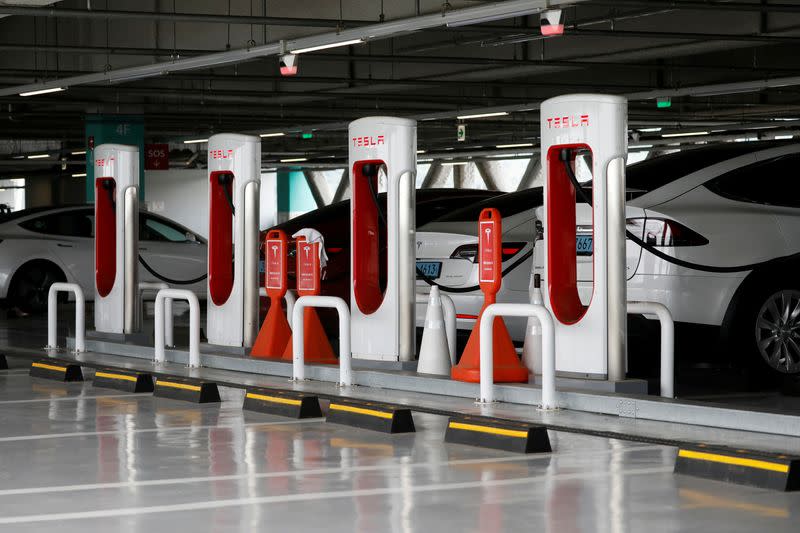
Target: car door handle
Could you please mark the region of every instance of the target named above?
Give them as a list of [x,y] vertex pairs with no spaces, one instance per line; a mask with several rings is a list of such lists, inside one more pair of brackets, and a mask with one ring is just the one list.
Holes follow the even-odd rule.
[[58,247],[64,247],[71,248],[74,246],[70,244],[58,243],[57,244]]

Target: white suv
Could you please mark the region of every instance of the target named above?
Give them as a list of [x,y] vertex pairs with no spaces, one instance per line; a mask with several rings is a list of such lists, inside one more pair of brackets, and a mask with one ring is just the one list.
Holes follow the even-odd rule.
[[[628,299],[662,302],[670,309],[677,323],[712,326],[718,328],[730,354],[758,367],[786,374],[800,374],[800,239],[800,144],[732,143],[688,150],[634,164],[627,169],[628,202],[627,207],[628,230],[666,255],[701,266],[724,267],[758,265],[739,272],[711,272],[675,265],[627,240]],[[419,263],[442,263],[438,284],[465,287],[477,284],[477,267],[464,252],[476,247],[477,215],[468,227],[460,211],[426,225],[417,232]],[[504,203],[509,206],[503,214],[504,242],[510,243],[509,252],[525,253],[536,239],[537,211],[541,209],[541,191],[532,190],[513,193],[471,207],[465,215]],[[497,301],[518,302],[527,301],[527,279],[534,261],[529,259],[506,277]],[[480,293],[452,294],[460,316],[459,327],[472,328],[467,316],[475,316],[479,310]],[[581,297],[586,304],[591,294],[591,254],[576,251]],[[577,234],[590,235],[591,212],[587,205],[578,206]],[[517,342],[524,338],[524,323],[509,321],[509,330]],[[426,282],[419,280],[417,290],[425,290]],[[514,262],[513,256],[504,262],[504,269]],[[527,202],[527,209],[521,209],[520,202]]]

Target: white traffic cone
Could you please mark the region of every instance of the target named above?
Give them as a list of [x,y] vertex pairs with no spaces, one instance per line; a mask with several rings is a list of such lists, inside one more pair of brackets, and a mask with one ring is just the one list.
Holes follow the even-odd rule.
[[[542,367],[542,331],[541,326],[537,318],[533,317],[529,317],[527,322],[522,357],[523,364],[528,368],[531,373],[541,375]],[[530,303],[537,305],[543,305],[543,298],[540,286],[541,279],[539,274],[535,274],[533,278],[533,282],[530,294]]]
[[442,375],[450,376],[451,364],[445,328],[440,294],[437,286],[431,287],[419,357],[417,371],[419,373]]

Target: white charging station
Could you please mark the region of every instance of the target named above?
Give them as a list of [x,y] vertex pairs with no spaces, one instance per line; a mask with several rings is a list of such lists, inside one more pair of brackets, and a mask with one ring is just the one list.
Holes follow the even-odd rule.
[[[388,361],[413,361],[415,354],[415,192],[417,135],[416,122],[408,119],[389,117],[367,117],[352,122],[349,126],[349,163],[352,196],[351,205],[351,346],[354,358]],[[386,173],[386,210],[377,199],[379,176]]]
[[[627,149],[627,101],[622,97],[587,94],[577,94],[553,98],[541,103],[541,156],[544,166],[544,301],[554,318],[557,354],[556,371],[563,376],[618,381],[625,378],[626,347],[625,193],[625,168]],[[578,293],[577,240],[576,211],[592,212],[592,242],[593,290],[588,305],[582,303]],[[583,187],[592,197],[593,208],[576,200],[576,192],[565,167],[564,158],[573,170],[577,155],[582,154],[592,170],[593,182]]]
[[132,334],[138,329],[138,228],[139,152],[136,146],[113,144],[103,144],[94,148],[95,218],[95,328],[97,332],[120,334]]
[[206,335],[210,344],[233,347],[252,347],[258,332],[259,197],[261,153],[260,137],[238,134],[217,134],[208,139],[209,214],[207,324]]

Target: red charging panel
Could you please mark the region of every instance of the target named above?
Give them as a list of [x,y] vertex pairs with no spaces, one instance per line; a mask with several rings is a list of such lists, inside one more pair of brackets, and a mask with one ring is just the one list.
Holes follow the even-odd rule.
[[384,296],[380,283],[382,265],[380,251],[380,236],[381,232],[378,209],[373,198],[368,179],[372,180],[373,191],[378,191],[378,176],[369,178],[363,174],[363,166],[370,164],[381,166],[386,164],[380,160],[367,160],[354,163],[351,183],[352,189],[353,215],[352,219],[353,251],[352,271],[353,291],[356,304],[361,312],[368,315],[374,313],[382,304]]
[[479,244],[478,248],[479,268],[479,282],[482,291],[487,294],[496,294],[501,287],[502,281],[502,219],[499,211],[494,208],[486,208],[481,211],[479,218]]
[[556,318],[563,324],[575,324],[585,315],[587,308],[580,301],[577,285],[576,222],[576,192],[570,181],[560,157],[560,151],[565,148],[576,149],[589,149],[585,144],[555,146],[550,148],[547,155],[549,172],[547,197],[548,207],[546,227],[548,252],[548,286],[551,307]]
[[115,208],[116,188],[115,178],[110,177],[103,177],[95,179],[95,280],[97,293],[102,297],[106,297],[113,288],[116,275],[116,212]]
[[320,267],[319,250],[320,242],[308,243],[303,236],[297,238],[296,245],[296,252],[297,290],[299,295],[303,296],[320,294]]
[[[228,171],[215,171],[210,174],[210,206],[208,252],[208,275],[209,295],[215,305],[220,306],[227,301],[232,291],[234,278],[233,263],[233,213],[228,198],[233,199],[233,187],[234,175]],[[228,184],[224,185],[220,184],[219,178],[226,175],[231,177]]]
[[288,285],[288,265],[287,259],[288,239],[286,233],[281,230],[270,230],[265,237],[265,246],[264,250],[265,262],[265,285],[268,295],[272,298],[283,298],[287,291]]

